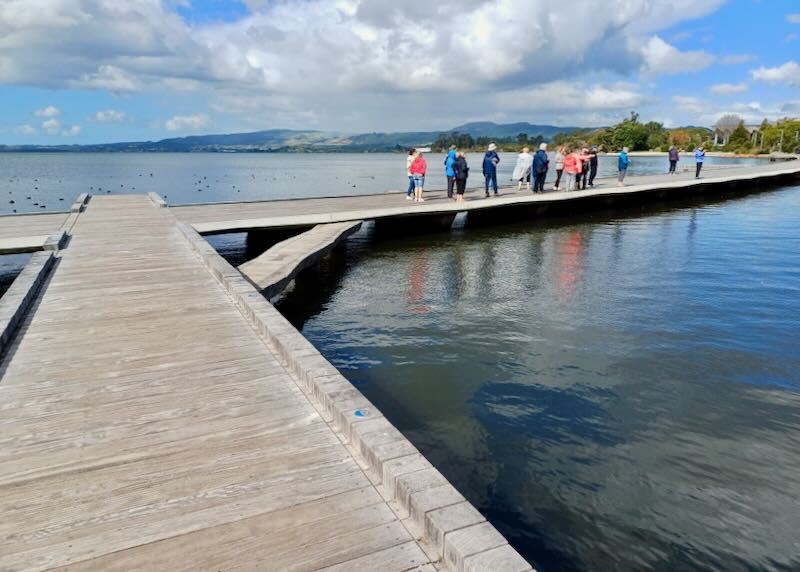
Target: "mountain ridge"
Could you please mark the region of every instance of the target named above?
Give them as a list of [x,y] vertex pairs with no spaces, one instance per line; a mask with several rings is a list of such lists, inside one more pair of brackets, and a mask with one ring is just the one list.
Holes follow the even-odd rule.
[[467,133],[473,137],[508,138],[524,133],[531,137],[541,136],[547,141],[557,133],[570,133],[580,128],[574,127],[561,127],[549,125],[537,125],[524,122],[503,124],[485,121],[467,123],[448,130],[436,131],[384,132],[347,134],[333,131],[311,130],[271,129],[251,132],[196,135],[168,138],[155,141],[124,142],[76,145],[0,145],[0,152],[211,152],[337,152],[363,152],[400,151],[408,147],[430,145],[440,134],[455,133]]

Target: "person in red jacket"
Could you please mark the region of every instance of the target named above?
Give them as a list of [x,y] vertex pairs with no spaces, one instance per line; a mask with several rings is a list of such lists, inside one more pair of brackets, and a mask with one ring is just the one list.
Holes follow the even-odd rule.
[[426,162],[421,152],[417,152],[415,157],[410,166],[409,171],[414,178],[415,188],[415,202],[424,202],[423,194],[424,190],[424,183],[427,167]]

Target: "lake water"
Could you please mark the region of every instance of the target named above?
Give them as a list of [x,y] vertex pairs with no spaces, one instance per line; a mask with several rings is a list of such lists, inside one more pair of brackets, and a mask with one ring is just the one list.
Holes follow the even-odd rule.
[[321,275],[302,279],[280,309],[511,541],[541,572],[568,571],[800,570],[800,258],[800,186],[724,201],[698,202],[634,212],[374,242],[367,231],[350,241],[348,254],[332,260]]
[[[376,193],[407,188],[405,154],[378,154],[158,154],[0,153],[0,214],[67,211],[71,202],[82,192],[101,194],[157,192],[173,204],[226,201],[244,201],[315,196],[335,196]],[[658,173],[667,171],[665,158],[643,157],[633,159],[629,175]],[[443,155],[431,154],[427,156],[429,168],[428,189],[444,188]],[[498,177],[500,183],[509,183],[517,154],[502,154]],[[472,170],[471,184],[479,184],[482,154],[469,154]],[[616,171],[616,157],[601,157],[600,176],[606,176]],[[709,165],[759,162],[757,159],[708,159]],[[691,164],[690,158],[685,156],[685,167]]]
[[[620,213],[375,242],[368,229],[349,240],[349,250],[326,261],[322,274],[306,276],[280,307],[333,363],[343,371],[512,542],[541,572],[599,570],[800,570],[800,297],[800,188],[794,187],[723,201],[706,201]],[[63,211],[79,192],[158,192],[174,203],[368,193],[405,187],[403,155],[158,155],[0,154],[0,213]],[[27,257],[0,257],[0,291],[25,262]],[[665,171],[662,158],[635,158],[630,176]],[[242,236],[213,237],[212,242],[230,257],[242,257]],[[441,156],[429,156],[431,188],[442,187]],[[500,180],[509,178],[514,155],[502,156]],[[601,158],[601,174],[615,171],[615,159]]]

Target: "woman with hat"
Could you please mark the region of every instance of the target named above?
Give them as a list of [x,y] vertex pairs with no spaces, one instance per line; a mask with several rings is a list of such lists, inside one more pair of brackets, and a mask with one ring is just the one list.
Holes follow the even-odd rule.
[[497,164],[501,161],[496,151],[496,145],[492,142],[488,147],[483,160],[483,172],[485,179],[485,193],[486,197],[490,196],[489,192],[490,182],[491,184],[495,195],[498,195],[497,172]]

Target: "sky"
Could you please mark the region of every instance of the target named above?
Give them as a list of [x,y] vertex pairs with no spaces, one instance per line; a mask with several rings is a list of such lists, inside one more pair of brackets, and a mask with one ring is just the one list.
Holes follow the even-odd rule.
[[446,130],[468,121],[518,122],[583,127],[613,124],[636,110],[643,120],[657,120],[668,126],[711,125],[724,113],[737,113],[749,123],[800,115],[800,0],[73,0],[0,0],[0,144],[53,144],[156,140],[193,134],[242,132],[281,128],[348,132]]

